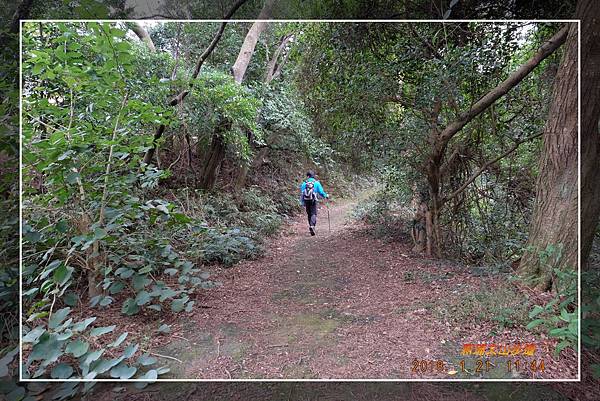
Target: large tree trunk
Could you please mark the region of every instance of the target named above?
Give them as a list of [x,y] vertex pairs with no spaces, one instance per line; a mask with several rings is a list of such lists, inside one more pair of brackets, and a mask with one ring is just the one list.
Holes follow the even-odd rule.
[[[265,19],[270,19],[275,0],[266,0],[258,17],[258,21],[255,21],[246,35],[237,58],[231,69],[235,82],[241,84],[245,76],[246,71],[250,62],[260,35],[264,31],[267,26]],[[249,163],[244,163],[239,166],[234,185],[234,190],[238,190],[244,186],[249,168]],[[248,140],[251,141],[252,135],[250,132]]]
[[[539,173],[536,189],[536,197],[529,235],[528,248],[522,259],[519,271],[524,280],[532,279],[538,290],[547,291],[553,287],[553,268],[572,269],[577,268],[578,258],[577,227],[578,215],[578,104],[578,85],[577,24],[571,24],[563,58],[554,83],[553,98],[544,132],[544,145],[539,164]],[[540,252],[546,250],[548,246],[562,248],[544,262],[540,260]]]
[[600,8],[595,0],[579,0],[576,12],[576,18],[581,18],[581,47],[580,51],[581,59],[581,147],[581,201],[581,259],[582,267],[586,267],[598,221],[600,210],[600,159],[600,136],[598,128],[600,109]]

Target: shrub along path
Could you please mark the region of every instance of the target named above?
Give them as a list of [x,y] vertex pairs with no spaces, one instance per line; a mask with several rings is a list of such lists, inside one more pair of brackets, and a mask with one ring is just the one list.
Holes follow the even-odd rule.
[[[249,378],[415,378],[475,378],[476,357],[461,357],[462,343],[501,343],[532,342],[538,344],[536,359],[544,359],[546,371],[534,373],[536,378],[575,376],[564,359],[559,363],[551,357],[552,344],[544,345],[544,339],[517,327],[525,326],[528,308],[506,283],[506,274],[484,275],[481,271],[445,261],[430,260],[410,253],[410,243],[389,242],[373,237],[368,226],[348,220],[347,215],[354,204],[348,200],[331,205],[331,232],[328,231],[326,209],[320,205],[317,236],[310,237],[304,215],[297,216],[271,244],[264,257],[215,272],[216,278],[223,286],[198,294],[195,311],[185,319],[175,316],[168,318],[172,331],[164,336],[166,344],[153,347],[154,352],[181,360],[167,359],[175,378]],[[506,358],[491,357],[492,366],[484,377],[532,378],[530,371],[507,373]],[[445,363],[441,372],[433,362],[413,368],[415,361],[439,361]],[[467,372],[463,372],[459,364],[465,358]]]

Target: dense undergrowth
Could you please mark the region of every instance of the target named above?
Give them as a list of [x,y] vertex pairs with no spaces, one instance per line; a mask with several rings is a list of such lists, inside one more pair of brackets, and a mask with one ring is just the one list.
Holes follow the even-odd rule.
[[[217,286],[208,273],[210,265],[229,267],[242,260],[261,256],[269,237],[275,234],[285,220],[298,211],[298,186],[308,167],[326,166],[321,179],[337,183],[327,189],[343,196],[353,180],[333,159],[331,147],[310,132],[312,122],[289,83],[238,85],[229,74],[209,66],[196,80],[160,78],[178,70],[181,77],[194,67],[192,62],[180,65],[165,52],[149,52],[127,40],[126,25],[102,23],[54,23],[46,25],[32,24],[25,26],[24,57],[24,115],[23,278],[24,360],[22,372],[25,377],[69,378],[73,377],[156,378],[169,370],[138,350],[139,344],[128,342],[128,332],[116,324],[99,328],[94,323],[104,309],[117,307],[123,315],[178,313],[191,313],[194,308],[193,294]],[[164,105],[169,92],[186,85],[194,85],[184,107],[175,110]],[[229,185],[247,164],[254,163],[246,184],[240,190]],[[165,127],[170,134],[155,142],[145,133],[158,124]],[[210,175],[206,164],[211,151],[223,159]],[[154,164],[146,163],[145,153],[158,146],[163,147]],[[223,151],[214,151],[215,141],[222,143]],[[92,307],[93,316],[80,314]],[[155,67],[151,72],[144,68],[149,62]],[[204,180],[216,174],[215,183]]]

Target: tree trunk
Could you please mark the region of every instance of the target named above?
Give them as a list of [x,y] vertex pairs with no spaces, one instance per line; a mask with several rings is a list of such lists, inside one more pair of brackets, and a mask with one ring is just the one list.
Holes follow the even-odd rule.
[[[238,56],[231,70],[234,79],[238,84],[242,83],[244,76],[253,54],[260,35],[265,29],[267,25],[267,21],[256,21],[251,27],[246,35]],[[237,192],[244,187],[250,167],[250,163],[244,163],[240,165],[234,184],[234,191]],[[275,0],[266,0],[260,13],[258,19],[270,19]],[[248,140],[251,141],[252,135],[251,133]]]
[[[528,243],[528,249],[523,256],[519,271],[524,280],[532,280],[538,290],[547,291],[553,287],[553,268],[575,269],[578,262],[577,228],[578,214],[578,100],[577,92],[578,88],[577,24],[571,24],[569,31],[565,52],[554,83],[553,98],[544,132],[544,145],[539,163],[539,174],[536,186],[536,196]],[[544,263],[540,259],[540,252],[545,251],[549,245],[563,249],[556,252]]]
[[595,0],[579,0],[577,5],[576,18],[581,18],[581,46],[580,50],[581,60],[581,146],[581,178],[581,258],[582,268],[586,267],[598,221],[600,210],[600,155],[600,136],[598,128],[600,109],[600,8]]
[[266,0],[262,9],[257,19],[262,21],[255,21],[246,35],[238,56],[234,64],[231,69],[235,81],[239,84],[242,82],[247,68],[254,52],[256,44],[261,33],[263,32],[267,25],[266,19],[271,18],[271,13],[275,0]]
[[135,33],[142,42],[144,42],[148,49],[152,52],[156,52],[156,49],[154,44],[150,36],[144,27],[138,22],[134,22],[131,26],[131,30]]
[[446,146],[439,140],[440,134],[437,121],[441,108],[442,102],[438,99],[436,99],[430,115],[430,132],[428,140],[431,148],[430,154],[427,160],[426,173],[427,181],[429,189],[429,202],[426,222],[427,252],[427,256],[432,257],[441,257],[441,250],[442,246],[439,236],[439,216],[441,209],[440,201],[441,165]]
[[199,187],[206,190],[212,190],[214,187],[223,160],[225,156],[226,146],[222,135],[231,128],[231,121],[227,120],[222,120],[218,125],[211,142],[210,148],[205,158],[200,178]]
[[[228,21],[233,15],[247,0],[237,0],[232,6],[228,12],[224,17],[219,29],[211,41],[209,45],[199,57],[193,73],[191,77],[192,80],[196,79],[199,73],[201,68],[206,60],[215,49],[222,36]],[[152,161],[157,148],[157,144],[166,129],[165,125],[161,124],[156,130],[153,137],[152,147],[147,150],[143,159],[146,164],[150,164]],[[181,103],[185,99],[191,90],[184,90],[171,99],[168,105],[175,106]]]
[[[426,162],[425,168],[430,194],[430,221],[427,228],[428,256],[440,257],[443,249],[440,220],[442,210],[446,202],[450,198],[442,196],[442,177],[443,163],[448,145],[452,138],[468,123],[516,86],[544,60],[560,47],[566,40],[569,25],[565,25],[562,29],[540,47],[537,52],[506,79],[483,96],[467,110],[459,114],[456,119],[440,130],[437,124],[437,119],[442,104],[438,98],[434,103],[433,108],[430,112],[431,118],[430,124],[431,128],[428,141],[431,150]],[[466,184],[461,188],[459,192],[465,189],[472,181],[467,180]],[[449,196],[454,197],[458,193],[454,193]]]

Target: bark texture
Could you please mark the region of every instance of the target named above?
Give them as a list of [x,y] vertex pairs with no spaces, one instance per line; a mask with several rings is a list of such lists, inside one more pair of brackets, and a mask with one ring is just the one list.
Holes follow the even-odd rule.
[[[544,144],[539,163],[539,174],[536,186],[536,195],[528,242],[531,250],[524,254],[519,270],[524,279],[533,279],[537,289],[545,292],[553,287],[553,268],[572,269],[577,267],[578,257],[577,230],[578,188],[578,84],[577,25],[571,23],[564,55],[555,80],[553,91],[553,99],[544,131]],[[550,245],[563,249],[551,256],[545,264],[540,259],[540,253]]]
[[600,111],[600,8],[595,0],[580,0],[577,5],[576,18],[581,19],[581,47],[580,51],[581,59],[581,139],[581,201],[581,258],[582,268],[586,267],[598,221],[600,210],[600,136],[598,127]]
[[214,188],[222,162],[225,156],[226,149],[226,145],[223,138],[223,134],[231,128],[231,122],[227,120],[223,120],[218,126],[213,136],[210,147],[204,162],[199,183],[200,188],[211,190],[210,189]]

